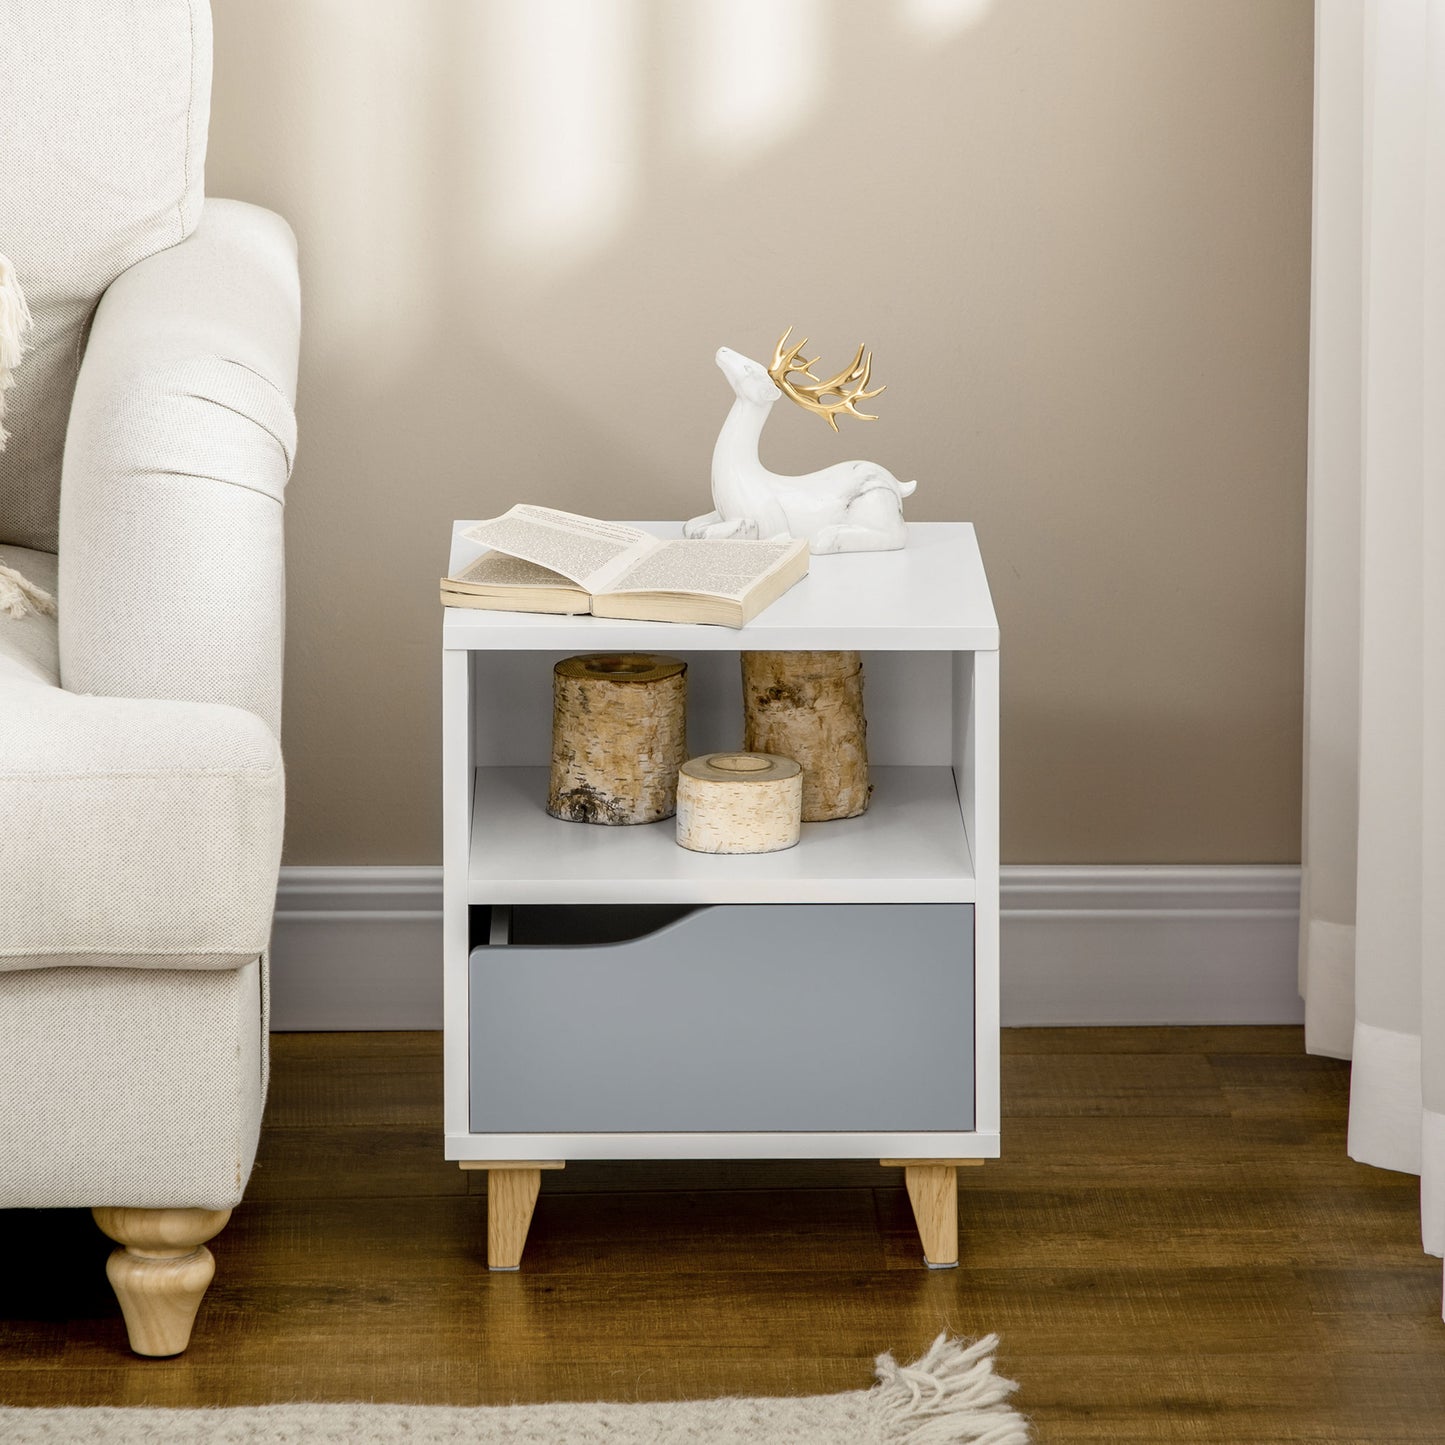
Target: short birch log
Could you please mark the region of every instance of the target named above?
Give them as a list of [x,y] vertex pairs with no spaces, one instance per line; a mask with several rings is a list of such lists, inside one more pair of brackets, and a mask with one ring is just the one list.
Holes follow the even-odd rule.
[[802,817],[805,822],[855,817],[866,810],[871,790],[867,756],[861,653],[854,651],[762,651],[741,653],[745,719],[744,748],[795,759],[803,769]]
[[608,825],[644,824],[667,818],[675,812],[678,769],[686,758],[686,664],[679,659],[653,654],[591,654],[564,659],[555,665],[552,753],[547,813],[569,821]]
[[677,801],[677,842],[691,851],[718,854],[758,854],[791,848],[800,840],[801,770],[792,760],[755,753],[713,753],[685,762],[679,775]]

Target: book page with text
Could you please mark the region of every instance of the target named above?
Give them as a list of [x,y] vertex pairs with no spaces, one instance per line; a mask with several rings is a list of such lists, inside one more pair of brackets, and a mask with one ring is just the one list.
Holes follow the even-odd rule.
[[638,558],[656,542],[649,534],[630,527],[549,508],[518,504],[500,517],[477,523],[462,534],[467,538],[551,570],[591,592],[633,560],[628,554],[635,551]]
[[546,587],[576,589],[577,585],[558,572],[521,558],[494,550],[485,552],[453,577],[443,579],[444,583],[466,584],[493,587],[540,588]]
[[693,539],[663,542],[636,561],[610,584],[609,593],[642,591],[696,593],[742,600],[755,585],[797,552],[801,544],[796,540],[777,542],[765,541]]

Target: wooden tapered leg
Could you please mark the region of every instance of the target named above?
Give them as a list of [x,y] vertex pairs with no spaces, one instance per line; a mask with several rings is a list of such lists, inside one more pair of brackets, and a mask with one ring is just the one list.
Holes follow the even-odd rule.
[[492,1270],[515,1270],[519,1268],[540,1187],[541,1171],[535,1168],[489,1170],[488,1177],[488,1267]]
[[113,1252],[106,1263],[107,1275],[122,1309],[132,1350],[137,1354],[156,1357],[177,1355],[187,1348],[198,1307],[214,1275],[215,1261],[205,1242],[217,1234],[230,1219],[231,1210],[115,1208],[98,1206],[91,1213],[102,1232],[124,1247]]
[[983,1160],[969,1159],[944,1160],[886,1159],[879,1162],[885,1166],[902,1166],[905,1171],[905,1181],[924,1251],[925,1263],[931,1268],[954,1268],[958,1263],[957,1166],[981,1164]]
[[469,1161],[461,1161],[461,1169],[478,1169],[487,1171],[488,1268],[494,1271],[513,1271],[519,1269],[539,1191],[542,1171],[565,1168],[565,1161]]
[[958,1265],[957,1192],[957,1170],[953,1165],[910,1165],[905,1170],[906,1184],[924,1251],[925,1261],[930,1268],[950,1268]]

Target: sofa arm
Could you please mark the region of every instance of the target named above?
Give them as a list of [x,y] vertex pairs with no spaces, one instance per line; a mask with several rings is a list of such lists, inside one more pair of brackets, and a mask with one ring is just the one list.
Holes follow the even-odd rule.
[[13,681],[0,712],[0,948],[0,971],[74,965],[174,969],[242,968],[266,949],[271,926],[284,817],[284,786],[279,741],[262,720],[248,711],[216,704],[81,696],[40,682]]
[[282,508],[295,445],[294,399],[299,340],[299,287],[294,239],[284,220],[239,202],[208,200],[197,230],[186,240],[137,264],[112,283],[98,307],[74,394],[64,453],[59,536],[60,676],[66,690],[122,697],[213,702],[242,707],[279,728],[284,609]]

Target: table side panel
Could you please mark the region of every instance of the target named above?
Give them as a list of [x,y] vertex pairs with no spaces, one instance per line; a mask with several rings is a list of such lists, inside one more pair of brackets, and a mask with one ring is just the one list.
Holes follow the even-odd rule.
[[467,1099],[469,1064],[467,1041],[469,976],[468,969],[470,910],[468,896],[468,867],[470,858],[474,778],[473,679],[475,654],[445,649],[442,660],[443,999],[444,1038],[444,1120],[449,1135],[467,1127]]
[[993,650],[955,658],[958,693],[953,711],[959,738],[959,757],[966,774],[960,796],[966,813],[977,904],[975,939],[976,979],[975,1010],[978,1128],[995,1133],[1000,1129],[1000,1027],[999,798],[1000,776],[999,741],[999,653]]

